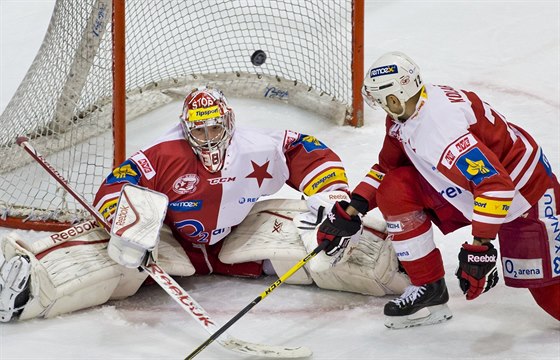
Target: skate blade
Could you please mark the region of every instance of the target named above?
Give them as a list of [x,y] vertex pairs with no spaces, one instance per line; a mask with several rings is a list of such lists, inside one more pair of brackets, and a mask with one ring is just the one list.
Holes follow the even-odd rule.
[[392,329],[402,329],[412,327],[436,324],[446,321],[452,318],[452,313],[447,304],[438,305],[424,308],[413,314],[405,316],[386,316],[385,327]]

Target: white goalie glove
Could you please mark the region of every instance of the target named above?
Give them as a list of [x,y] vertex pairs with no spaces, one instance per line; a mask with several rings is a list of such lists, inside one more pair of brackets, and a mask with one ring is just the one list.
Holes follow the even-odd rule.
[[167,210],[168,198],[164,194],[134,185],[128,184],[122,188],[111,230],[111,236],[108,247],[108,255],[117,263],[129,268],[136,268],[145,263],[150,255],[155,257],[154,251],[158,244],[160,231]]

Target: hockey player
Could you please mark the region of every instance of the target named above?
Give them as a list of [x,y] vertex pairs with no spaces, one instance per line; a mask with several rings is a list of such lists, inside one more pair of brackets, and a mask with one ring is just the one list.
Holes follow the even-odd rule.
[[[94,222],[82,224],[34,243],[12,234],[0,242],[0,320],[27,319],[40,316],[50,317],[133,295],[147,276],[137,270],[149,254],[169,275],[218,274],[252,277],[275,273],[282,275],[316,246],[316,227],[322,220],[324,207],[330,208],[339,199],[349,199],[346,175],[339,157],[316,138],[295,132],[236,128],[234,114],[220,90],[202,87],[191,91],[186,96],[179,124],[151,145],[137,152],[111,172],[102,184],[94,200],[94,205],[113,227],[111,237]],[[398,263],[390,242],[383,240],[384,221],[373,222],[363,232],[360,224],[354,234],[312,259],[308,265],[286,281],[295,284],[316,284],[322,288],[356,292],[378,296],[401,293],[409,283],[408,277],[398,270]],[[119,198],[125,195],[127,186],[135,186],[135,193],[126,198],[127,203],[134,203],[135,216],[141,218],[150,211],[143,200],[142,189],[167,195],[168,204],[157,244],[129,241],[116,235],[115,225],[122,226]],[[258,200],[263,196],[277,193],[286,184],[308,196],[308,200]]]
[[560,320],[560,250],[558,216],[560,204],[560,186],[542,150],[534,139],[522,128],[506,121],[505,117],[471,91],[459,90],[449,86],[426,84],[421,76],[419,68],[406,54],[391,52],[380,57],[370,68],[365,78],[362,91],[366,103],[372,107],[380,106],[387,114],[385,139],[377,162],[353,192],[350,203],[340,202],[333,207],[332,214],[320,227],[317,241],[338,240],[332,234],[350,236],[360,221],[359,215],[378,207],[385,219],[397,255],[413,283],[401,296],[387,303],[384,308],[387,327],[398,328],[442,322],[452,316],[447,304],[448,297],[441,254],[433,240],[432,223],[446,234],[471,223],[473,240],[463,244],[458,255],[459,265],[456,275],[467,300],[473,300],[496,285],[498,281],[496,265],[498,252],[493,244],[498,236],[506,286],[528,288],[538,305],[555,318]]

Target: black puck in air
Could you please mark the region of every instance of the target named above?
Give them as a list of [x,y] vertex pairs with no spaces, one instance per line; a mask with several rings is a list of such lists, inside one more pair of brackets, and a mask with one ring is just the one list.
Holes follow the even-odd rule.
[[265,63],[267,57],[265,52],[262,50],[257,50],[252,54],[251,59],[251,63],[256,66],[260,66]]

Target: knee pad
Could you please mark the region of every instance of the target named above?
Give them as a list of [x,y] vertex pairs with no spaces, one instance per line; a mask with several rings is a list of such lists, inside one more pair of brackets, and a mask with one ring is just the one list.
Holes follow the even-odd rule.
[[377,204],[381,212],[385,215],[391,214],[391,215],[410,212],[424,208],[419,199],[420,188],[418,186],[418,171],[411,167],[402,167],[393,170],[386,174],[378,189],[376,197]]

